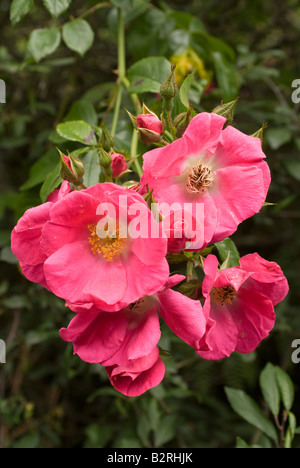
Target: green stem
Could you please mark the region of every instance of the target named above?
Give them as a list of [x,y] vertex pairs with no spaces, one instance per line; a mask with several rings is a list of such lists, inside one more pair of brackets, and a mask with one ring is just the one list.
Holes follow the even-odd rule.
[[[129,86],[129,82],[126,76],[126,58],[125,35],[125,29],[122,9],[118,7],[118,72],[120,83],[120,89],[117,98],[115,110],[114,121],[114,126],[113,128],[115,132],[118,117],[121,105],[123,86],[127,89]],[[141,177],[143,173],[142,169],[137,158],[138,138],[137,132],[134,130],[133,132],[131,146],[131,158],[134,158],[133,164],[138,175]],[[138,96],[135,94],[131,96],[136,111],[140,112],[141,106]]]
[[[142,111],[142,105],[138,96],[136,93],[129,93],[134,107],[137,115],[141,113]],[[130,83],[127,77],[126,76],[122,78],[122,83],[126,89],[128,89],[130,85]]]
[[112,137],[114,137],[116,133],[118,121],[122,103],[123,91],[122,83],[126,75],[126,60],[125,37],[125,30],[123,17],[123,13],[121,9],[122,8],[118,8],[118,73],[119,79],[117,96],[114,108],[114,113],[112,125],[111,132]]
[[111,136],[114,137],[116,133],[119,116],[122,102],[123,93],[123,89],[121,84],[119,82],[117,96],[114,108],[114,113],[112,125],[111,130]]
[[137,173],[139,177],[142,177],[143,173],[142,167],[141,167],[137,157],[138,139],[138,135],[135,129],[133,131],[131,145],[131,157],[133,160],[133,164]]
[[103,8],[108,7],[112,7],[112,4],[108,2],[102,2],[100,3],[95,5],[78,17],[78,19],[83,19],[92,14],[96,11]]
[[125,37],[125,29],[122,9],[118,7],[118,72],[121,83],[126,76],[126,58]]
[[192,260],[188,260],[186,270],[187,282],[189,282],[191,281],[193,277],[194,263]]

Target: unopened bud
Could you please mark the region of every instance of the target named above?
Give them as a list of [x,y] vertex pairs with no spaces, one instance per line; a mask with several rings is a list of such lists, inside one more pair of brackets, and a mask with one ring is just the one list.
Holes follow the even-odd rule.
[[154,131],[143,128],[139,128],[141,129],[137,129],[138,136],[140,141],[145,144],[151,144],[159,142],[161,139],[161,134],[158,133]]
[[82,185],[83,178],[85,171],[85,167],[83,162],[79,159],[69,154],[67,156],[63,154],[60,150],[58,150],[60,154],[61,164],[60,174],[63,179],[75,185]]
[[212,112],[224,117],[227,121],[227,125],[232,125],[232,124],[234,120],[235,111],[239,98],[237,98],[237,99],[228,103],[223,104],[215,108]]
[[110,166],[111,166],[112,170],[112,174],[114,178],[118,178],[121,174],[127,170],[127,165],[125,157],[121,154],[113,153],[111,155],[112,162]]
[[138,130],[143,129],[149,130],[156,133],[160,135],[163,133],[163,126],[161,120],[153,113],[149,113],[145,114],[142,114],[138,115],[137,120],[137,128]]
[[154,113],[150,112],[151,113],[142,114],[138,115],[137,120],[137,131],[139,139],[142,143],[149,144],[156,143],[161,140],[161,136],[163,132],[163,125],[161,121]]
[[193,117],[192,113],[192,109],[190,109],[186,112],[180,114],[174,119],[174,123],[176,128],[176,134],[177,138],[181,138],[189,125]]
[[102,132],[101,140],[100,141],[102,146],[106,152],[109,152],[113,146],[113,140],[106,127],[103,123],[101,126]]
[[253,137],[260,138],[260,139],[263,144],[263,140],[264,132],[268,126],[267,123],[264,123],[261,129],[258,130],[258,131],[251,135]]
[[104,148],[101,147],[99,150],[99,162],[100,166],[104,168],[108,168],[110,167],[112,163],[112,159],[110,155],[106,152]]
[[127,109],[125,109],[128,115],[129,116],[134,128],[136,129],[137,127],[137,117],[133,116]]
[[143,107],[142,108],[144,116],[146,114],[151,114],[156,115],[144,104],[146,103],[143,103]]
[[161,85],[160,89],[160,93],[162,97],[166,100],[174,99],[177,94],[178,90],[178,86],[176,80],[175,71],[176,65],[172,67],[172,70],[170,74],[163,84]]

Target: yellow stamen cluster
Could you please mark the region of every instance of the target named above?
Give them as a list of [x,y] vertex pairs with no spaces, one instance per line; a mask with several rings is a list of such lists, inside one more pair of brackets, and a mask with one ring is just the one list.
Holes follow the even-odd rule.
[[107,235],[107,237],[102,239],[98,236],[97,231],[97,225],[89,225],[88,228],[91,234],[89,238],[89,241],[91,248],[93,254],[100,254],[106,260],[110,262],[114,260],[115,258],[120,256],[123,252],[125,248],[126,244],[126,238],[119,238],[117,231],[114,237]]
[[237,291],[230,285],[226,285],[228,286],[220,287],[214,287],[212,290],[212,295],[213,297],[216,301],[217,302],[223,306],[226,302],[228,304],[232,304],[232,303],[237,296]]

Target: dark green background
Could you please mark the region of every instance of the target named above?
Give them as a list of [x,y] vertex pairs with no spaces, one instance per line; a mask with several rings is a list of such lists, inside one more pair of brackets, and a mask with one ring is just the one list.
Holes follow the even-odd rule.
[[[117,68],[117,53],[115,19],[106,8],[87,18],[95,33],[94,45],[82,59],[61,44],[56,53],[37,64],[29,61],[24,65],[28,37],[34,29],[52,24],[51,16],[38,1],[30,14],[14,28],[9,21],[10,1],[2,0],[0,7],[0,77],[7,82],[7,104],[0,104],[0,338],[8,341],[7,364],[0,366],[0,445],[11,447],[218,447],[234,447],[237,435],[249,442],[257,442],[259,434],[232,411],[224,392],[224,386],[242,388],[264,407],[258,383],[259,374],[268,361],[288,371],[298,391],[300,382],[299,367],[291,363],[291,342],[300,337],[300,223],[299,197],[300,165],[300,106],[291,103],[292,81],[300,77],[300,7],[297,1],[243,0],[166,1],[163,6],[193,15],[203,23],[207,32],[228,44],[236,54],[225,70],[229,84],[238,78],[240,99],[234,123],[242,131],[251,134],[260,128],[263,122],[269,122],[264,138],[264,148],[272,173],[272,182],[267,201],[276,205],[263,208],[260,214],[242,224],[233,238],[242,256],[254,252],[280,264],[290,283],[290,295],[278,308],[275,331],[251,356],[234,355],[229,359],[216,363],[206,362],[197,357],[191,348],[178,340],[163,326],[162,347],[172,354],[164,360],[168,369],[163,384],[139,398],[129,399],[112,390],[103,368],[82,363],[77,356],[72,356],[72,347],[61,340],[57,331],[72,317],[61,301],[36,285],[31,284],[22,277],[10,252],[10,232],[25,209],[40,203],[39,194],[40,185],[20,191],[20,187],[28,180],[30,166],[56,145],[48,139],[56,125],[64,119],[74,102],[85,97],[94,105],[99,119],[103,118],[110,100],[110,92],[116,77],[113,71]],[[152,6],[160,6],[159,14],[147,11],[127,22],[126,33],[128,66],[147,55],[162,55],[169,58],[185,36],[177,23],[163,16],[162,2],[152,2]],[[224,99],[222,76],[217,78],[214,70],[214,89],[195,106],[197,111],[210,111]],[[98,2],[77,0],[57,21],[62,25],[72,15],[76,17]],[[214,69],[208,52],[204,57],[207,68]],[[294,411],[300,420],[299,402],[296,397]],[[48,161],[49,169],[55,162],[55,151]],[[123,110],[121,117],[125,123],[126,116]],[[299,435],[294,445],[299,445]]]

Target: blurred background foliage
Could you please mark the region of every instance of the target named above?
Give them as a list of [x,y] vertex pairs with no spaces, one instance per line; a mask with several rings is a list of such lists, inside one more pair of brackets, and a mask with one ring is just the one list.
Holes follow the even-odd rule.
[[[0,105],[0,338],[7,342],[7,363],[0,366],[0,445],[6,447],[85,447],[195,447],[220,448],[235,447],[237,435],[248,442],[269,446],[269,440],[234,413],[225,395],[224,386],[243,389],[265,408],[259,388],[259,375],[268,361],[288,372],[298,392],[300,383],[299,367],[291,362],[292,341],[300,337],[300,215],[299,204],[300,158],[300,106],[292,102],[292,82],[300,76],[300,7],[297,0],[238,0],[203,0],[181,1],[114,0],[101,8],[95,0],[65,0],[69,8],[55,19],[49,12],[50,1],[27,1],[25,10],[15,9],[10,23],[11,1],[2,0],[0,7],[1,44],[0,49],[0,76],[7,84],[7,103]],[[173,336],[163,324],[161,347],[168,352],[164,360],[168,371],[162,384],[141,397],[129,399],[113,390],[102,367],[84,364],[72,351],[72,347],[61,340],[57,332],[72,316],[61,301],[37,285],[32,285],[22,277],[10,249],[10,231],[26,209],[41,203],[40,192],[46,178],[57,167],[58,155],[55,147],[72,150],[79,147],[68,143],[56,133],[56,127],[60,122],[81,119],[93,126],[103,120],[111,126],[116,89],[117,49],[117,7],[125,8],[127,68],[143,58],[161,56],[178,63],[178,81],[194,69],[197,77],[189,92],[190,102],[196,111],[210,111],[219,104],[239,97],[234,124],[245,133],[252,134],[267,121],[268,127],[264,134],[264,147],[273,176],[268,202],[276,205],[264,207],[259,215],[243,223],[233,237],[242,256],[256,251],[265,258],[279,263],[289,280],[291,291],[287,299],[277,307],[277,320],[275,330],[252,355],[246,356],[235,354],[229,359],[215,363],[203,361],[186,345]],[[130,151],[131,127],[126,112],[122,109],[115,139],[125,153]],[[88,23],[81,42],[69,38],[65,26],[72,18],[81,19]],[[156,94],[141,94],[147,105],[155,111],[159,106]],[[51,29],[53,36],[42,47],[42,38],[35,33],[41,28]],[[294,412],[300,421],[300,407],[296,397]],[[130,99],[125,97],[124,105],[133,112]],[[299,435],[293,445],[300,447]]]

